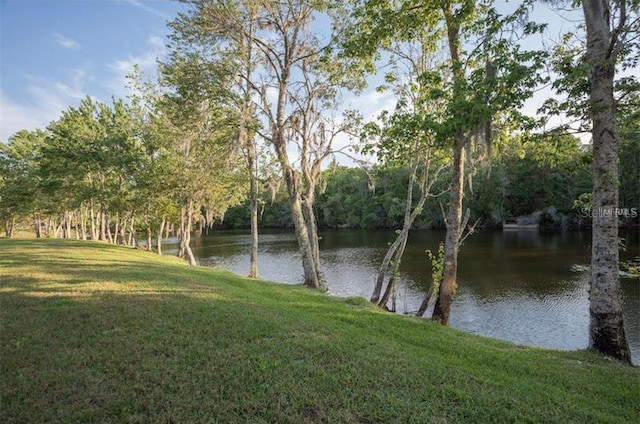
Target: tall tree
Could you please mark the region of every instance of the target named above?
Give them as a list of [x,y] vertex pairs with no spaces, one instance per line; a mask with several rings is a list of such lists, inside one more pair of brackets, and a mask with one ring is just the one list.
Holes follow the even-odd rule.
[[48,197],[41,189],[41,179],[40,166],[41,150],[46,138],[46,132],[39,130],[29,131],[23,130],[14,134],[9,138],[8,143],[0,143],[0,219],[4,224],[6,236],[11,237],[17,221],[33,216],[34,223],[37,236],[41,237],[41,218],[47,209]]
[[317,288],[321,287],[318,240],[313,206],[316,184],[323,160],[332,154],[334,140],[341,127],[335,127],[327,115],[321,115],[335,105],[337,90],[335,62],[327,59],[332,34],[322,34],[313,22],[320,15],[324,15],[333,3],[329,1],[305,1],[289,2],[271,1],[259,2],[238,0],[229,2],[203,1],[185,1],[190,5],[189,11],[179,16],[171,25],[174,32],[173,39],[184,49],[195,49],[206,54],[210,63],[233,63],[234,56],[244,58],[237,61],[234,74],[239,80],[244,99],[251,99],[252,105],[241,101],[242,130],[246,125],[249,107],[255,110],[264,129],[257,133],[273,147],[287,188],[292,216],[303,265],[305,285]]
[[[589,343],[592,349],[630,363],[630,353],[624,329],[618,270],[619,265],[618,238],[618,140],[616,121],[616,101],[614,97],[614,79],[618,55],[625,46],[624,39],[629,29],[627,7],[632,5],[628,1],[583,0],[582,5],[587,36],[586,51],[586,62],[589,66],[589,94],[588,113],[592,122],[593,164],[593,221],[591,270]],[[635,12],[639,7],[635,1]]]
[[438,67],[445,88],[433,90],[429,97],[446,101],[445,111],[436,131],[438,139],[449,144],[452,155],[452,175],[446,224],[443,278],[433,315],[434,319],[445,325],[449,322],[451,306],[457,283],[457,258],[463,232],[463,204],[466,152],[471,140],[482,133],[485,142],[490,146],[492,129],[491,122],[498,116],[517,116],[516,110],[531,93],[538,79],[537,72],[544,54],[540,52],[523,51],[513,35],[518,32],[525,35],[540,31],[541,27],[529,22],[520,27],[520,23],[525,20],[529,5],[525,2],[512,13],[504,16],[497,12],[492,1],[401,1],[356,2],[353,24],[346,33],[346,50],[349,55],[369,58],[368,67],[373,68],[371,60],[376,58],[378,49],[395,39],[405,40],[411,39],[417,27],[426,26],[433,35],[433,43],[440,43],[439,35],[444,34],[445,58]]
[[[373,150],[378,160],[387,165],[395,166],[404,165],[409,168],[409,178],[406,190],[402,228],[396,232],[396,238],[389,248],[383,259],[377,275],[372,295],[370,301],[386,308],[391,297],[395,301],[395,288],[399,270],[399,266],[407,244],[409,232],[418,216],[422,213],[426,200],[433,195],[431,189],[441,171],[445,167],[443,149],[439,148],[435,131],[442,116],[442,108],[443,104],[430,96],[433,89],[442,89],[442,79],[433,72],[433,57],[436,49],[432,41],[434,34],[424,27],[415,28],[412,40],[394,41],[386,50],[391,71],[385,75],[385,80],[397,96],[397,104],[395,110],[390,116],[386,110],[378,117],[378,121],[367,124],[362,135],[366,150]],[[383,293],[384,280],[388,277],[388,283]],[[387,85],[378,87],[378,90],[387,89]],[[395,310],[395,302],[393,301],[390,309]]]
[[[557,74],[553,84],[557,93],[565,95],[563,100],[550,99],[544,106],[545,110],[554,114],[563,113],[578,120],[581,130],[591,130],[593,151],[592,172],[593,187],[592,198],[592,244],[590,302],[590,347],[600,352],[630,362],[630,355],[624,329],[618,270],[619,265],[618,240],[619,175],[618,164],[619,143],[618,128],[618,110],[626,111],[637,110],[637,93],[640,88],[637,73],[629,75],[629,71],[636,69],[640,55],[640,4],[636,1],[585,0],[573,4],[577,7],[581,6],[584,22],[576,28],[586,34],[586,42],[570,33],[565,35],[561,44],[554,49],[553,69]],[[618,71],[627,71],[627,76],[617,75]],[[568,42],[577,38],[577,42]]]

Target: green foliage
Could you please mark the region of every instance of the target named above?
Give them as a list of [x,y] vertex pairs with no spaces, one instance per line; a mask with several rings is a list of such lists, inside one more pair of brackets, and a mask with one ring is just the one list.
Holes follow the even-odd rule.
[[443,277],[444,263],[444,243],[439,243],[437,254],[435,254],[430,250],[426,251],[428,257],[431,264],[431,275],[434,288],[433,287],[433,292],[432,297],[437,298],[441,282]]
[[41,151],[45,142],[46,135],[43,131],[37,130],[31,132],[24,130],[16,133],[6,143],[0,143],[0,221],[5,221],[13,219],[25,219],[33,213],[47,208],[48,202],[41,189],[42,183],[42,176],[40,170]]
[[[619,160],[619,178],[620,182],[619,195],[619,203],[621,208],[640,208],[640,95],[638,90],[633,94],[629,95],[625,106],[618,108],[618,122],[619,148],[618,152]],[[636,222],[640,221],[636,218]]]
[[[547,136],[534,138],[506,137],[496,145],[491,162],[478,161],[469,171],[472,176],[465,188],[465,197],[473,220],[480,218],[484,227],[499,227],[504,219],[533,213],[553,206],[560,212],[573,217],[572,225],[579,225],[580,211],[574,208],[574,202],[586,193],[591,192],[591,151],[574,137],[566,134],[552,134]],[[324,171],[322,175],[322,190],[317,194],[316,208],[319,226],[331,228],[397,228],[402,225],[407,184],[409,179],[409,167],[400,165],[394,166],[388,165],[362,169],[334,166]],[[261,225],[267,227],[290,226],[284,193],[280,193],[273,203],[267,202],[262,205]],[[441,204],[447,201],[445,194],[437,198],[429,199],[415,222],[414,226],[420,228],[442,226]],[[241,207],[231,208],[225,217],[224,225],[231,227],[248,227],[248,212]],[[450,173],[446,170],[440,174],[432,190],[438,194],[446,189]],[[416,186],[414,196],[418,195]]]
[[557,134],[548,136],[527,138],[523,143],[517,141],[506,147],[499,161],[505,171],[504,200],[504,208],[514,216],[525,215],[537,210],[541,210],[552,205],[561,212],[568,213],[573,207],[573,203],[580,195],[591,191],[590,172],[591,154],[574,136]]

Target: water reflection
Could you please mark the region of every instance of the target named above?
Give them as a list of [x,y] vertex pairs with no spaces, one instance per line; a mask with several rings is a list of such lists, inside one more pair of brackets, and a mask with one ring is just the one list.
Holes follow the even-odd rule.
[[[459,286],[452,310],[451,325],[466,331],[529,345],[571,350],[585,348],[588,343],[588,272],[573,272],[572,265],[588,265],[590,256],[590,233],[541,234],[535,231],[518,232],[491,232],[475,234],[465,242],[459,257]],[[370,296],[377,268],[394,236],[393,231],[349,230],[326,230],[321,232],[321,262],[330,293],[339,296]],[[402,261],[397,306],[399,312],[411,313],[417,309],[430,282],[430,266],[425,250],[435,251],[445,233],[434,231],[417,231],[410,235],[406,253]],[[272,231],[260,235],[259,269],[261,278],[298,285],[302,279],[302,269],[294,235],[289,232]],[[246,232],[222,231],[194,239],[194,253],[203,265],[220,267],[241,274],[248,273],[250,237]],[[636,279],[623,279],[624,310],[628,336],[635,364],[640,363],[640,282]],[[623,260],[640,255],[638,234],[627,234],[627,251],[620,254]]]

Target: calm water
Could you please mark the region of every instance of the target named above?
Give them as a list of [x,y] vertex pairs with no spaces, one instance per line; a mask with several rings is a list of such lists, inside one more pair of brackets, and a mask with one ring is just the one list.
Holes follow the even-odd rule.
[[[458,290],[452,308],[451,325],[466,331],[522,344],[568,350],[585,348],[588,343],[588,272],[571,270],[574,265],[588,265],[590,255],[590,234],[578,232],[544,235],[534,231],[518,232],[490,232],[473,235],[465,243],[460,253]],[[325,230],[320,232],[321,262],[330,293],[339,296],[370,296],[377,268],[394,236],[392,231],[370,230]],[[401,280],[398,290],[397,310],[402,313],[416,311],[430,282],[430,269],[426,249],[436,250],[439,242],[444,239],[444,232],[416,231],[411,234],[401,268]],[[271,231],[260,234],[259,273],[263,279],[299,285],[302,279],[302,268],[293,233]],[[223,268],[243,275],[248,273],[250,238],[247,232],[217,231],[194,240],[194,252],[201,264]],[[625,322],[635,364],[640,364],[640,281],[636,279],[621,279],[624,299]],[[640,255],[638,234],[627,234],[627,252],[621,253],[623,260]]]

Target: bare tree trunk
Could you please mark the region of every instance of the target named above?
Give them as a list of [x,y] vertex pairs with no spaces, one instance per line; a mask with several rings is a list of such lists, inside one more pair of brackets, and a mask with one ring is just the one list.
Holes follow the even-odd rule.
[[54,233],[54,238],[59,238],[61,231],[63,231],[63,229],[64,219],[61,219],[59,223],[60,224],[56,223],[53,225],[55,226]]
[[79,213],[75,212],[71,215],[73,220],[74,218],[75,220],[75,225],[73,226],[75,231],[75,237],[78,241],[80,238],[80,234],[78,226],[78,220],[77,216],[78,214]]
[[66,211],[65,213],[64,222],[64,229],[63,236],[66,240],[71,238],[71,224],[70,211]]
[[178,257],[183,258],[186,256],[191,266],[197,265],[197,263],[190,247],[190,243],[193,211],[193,201],[187,201],[187,206],[183,206],[182,210],[180,242],[180,247],[178,253]]
[[151,250],[152,252],[152,233],[150,225],[147,225],[147,237],[146,246],[145,250],[150,252]]
[[99,232],[98,239],[101,241],[105,241],[107,240],[106,235],[106,218],[105,209],[103,205],[101,205],[98,215],[99,215]]
[[80,221],[82,236],[82,240],[87,240],[87,233],[86,212],[86,208],[84,205],[81,210],[81,223]]
[[13,236],[13,232],[15,227],[15,218],[10,218],[5,221],[5,233],[7,238],[11,238]]
[[130,240],[128,244],[128,246],[133,248],[137,247],[137,241],[135,227],[135,215],[132,214],[132,216],[130,222]]
[[36,214],[35,219],[35,228],[36,238],[40,238],[42,237],[42,233],[41,228],[42,223],[41,219],[40,214]]
[[[251,224],[251,249],[249,278],[258,278],[258,249],[259,245],[258,228],[258,191],[256,177],[251,169],[252,174],[250,182],[250,187],[251,195],[250,202]],[[251,166],[253,169],[253,160],[250,160]]]
[[417,164],[411,167],[411,172],[408,184],[405,205],[405,212],[402,229],[386,253],[378,273],[374,290],[370,300],[373,303],[377,303],[381,306],[385,307],[387,302],[384,298],[388,299],[390,292],[389,288],[394,282],[393,275],[389,281],[388,286],[382,301],[380,299],[380,295],[383,285],[385,276],[386,276],[392,259],[402,244],[406,244],[409,230],[413,222],[411,218],[411,212],[413,200],[413,189],[417,168]]
[[449,325],[450,312],[454,294],[457,288],[457,270],[458,250],[461,232],[462,209],[464,182],[465,145],[467,140],[459,129],[456,135],[453,164],[453,179],[451,187],[449,210],[446,220],[446,230],[444,252],[443,279],[441,284],[439,293],[433,313],[432,319],[439,322],[443,325]]
[[157,251],[158,255],[162,255],[162,238],[164,230],[166,223],[166,219],[163,215],[161,222],[157,235]]
[[115,243],[118,241],[113,239],[111,229],[110,220],[106,214],[105,212],[104,216],[105,224],[105,228],[107,240],[110,243]]
[[315,187],[315,181],[310,181],[306,196],[305,197],[302,202],[303,208],[303,213],[307,227],[309,238],[310,247],[313,264],[320,281],[321,288],[324,288],[320,268],[319,242],[319,238],[317,230],[317,224],[313,208],[314,200],[314,195],[313,191]]
[[281,163],[288,192],[295,232],[296,237],[301,255],[304,274],[304,285],[317,289],[321,287],[318,270],[315,266],[308,229],[303,210],[299,184],[299,175],[288,165]]
[[97,240],[98,238],[98,234],[96,228],[96,218],[92,200],[90,203],[90,225],[91,239],[93,240]]
[[416,311],[416,316],[421,317],[425,314],[429,306],[429,304],[433,295],[435,287],[435,282],[432,282],[430,285],[426,295],[417,312]]
[[113,238],[115,244],[119,244],[119,237],[122,226],[123,237],[122,235],[123,241],[122,245],[123,243],[124,245],[124,230],[126,223],[126,217],[121,227],[120,222],[120,218],[119,213],[116,213],[115,221]]
[[186,215],[185,208],[183,205],[181,212],[180,233],[179,248],[177,253],[177,257],[182,258],[184,258],[186,254],[185,244],[183,234],[184,233],[183,229],[185,228],[186,224]]
[[[440,170],[436,171],[434,176],[429,175],[430,161],[429,157],[425,157],[421,161],[417,161],[412,165],[410,177],[408,182],[407,189],[403,227],[396,239],[389,248],[384,258],[378,273],[373,295],[370,299],[372,303],[376,303],[381,307],[386,307],[389,298],[393,291],[400,262],[404,254],[410,230],[430,194],[432,186]],[[422,173],[420,181],[421,196],[415,206],[413,204],[413,188],[415,183],[417,171],[421,163],[423,167]],[[391,276],[384,294],[381,299],[379,299],[385,276],[387,275],[392,260],[394,264]]]
[[51,236],[50,235],[55,229],[53,219],[50,215],[47,220],[46,229],[46,234],[45,234],[47,238]]
[[392,244],[388,250],[384,257],[376,279],[376,282],[373,293],[370,299],[371,303],[377,303],[379,302],[385,277],[393,256],[398,248],[401,242],[401,233]]
[[[615,69],[615,51],[619,48],[614,37],[618,35],[610,30],[610,2],[598,0],[586,0],[582,2],[587,32],[587,61],[591,67],[590,84],[590,113],[592,121],[593,153],[593,212],[591,275],[589,344],[591,348],[601,353],[631,363],[630,352],[624,329],[618,270],[619,264],[618,237],[618,170],[617,166],[618,150],[618,141],[616,123],[616,108],[613,92]],[[626,12],[621,9],[619,29],[623,26]]]
[[299,195],[290,199],[292,217],[294,224],[296,237],[298,242],[299,248],[302,258],[302,262],[304,274],[304,285],[317,289],[321,288],[320,279],[318,274],[318,270],[315,266],[307,224],[304,218],[304,214],[302,210],[302,202]]
[[[405,250],[408,239],[408,229],[405,233],[404,230],[399,237],[402,237],[400,244],[396,251],[394,255],[393,263],[392,274],[389,280],[387,287],[383,296],[381,300],[379,301],[378,306],[386,308],[390,297],[396,291],[394,291],[399,269],[400,263]],[[395,305],[393,305],[391,309],[392,312],[395,312]],[[407,228],[411,227],[409,225]]]

